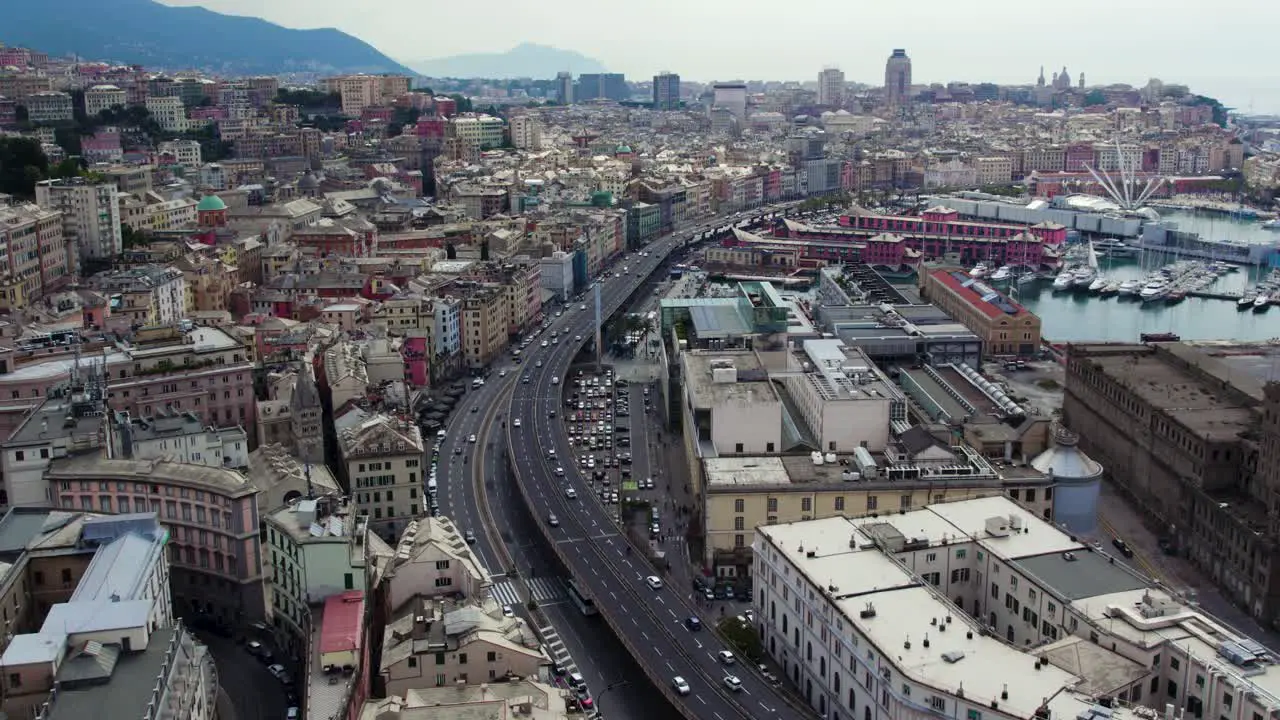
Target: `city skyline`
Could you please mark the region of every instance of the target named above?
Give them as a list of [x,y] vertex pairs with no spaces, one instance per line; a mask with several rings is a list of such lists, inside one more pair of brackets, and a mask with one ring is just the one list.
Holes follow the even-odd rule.
[[[1250,22],[1240,22],[1241,13],[1223,14],[1215,6],[1191,3],[1118,5],[1095,0],[1080,0],[1067,12],[1040,19],[1028,15],[1025,6],[1004,0],[986,3],[980,15],[956,16],[954,6],[926,0],[915,17],[947,17],[947,22],[911,25],[891,7],[853,7],[822,0],[807,0],[788,6],[787,14],[752,15],[726,0],[708,0],[695,4],[656,0],[647,7],[647,16],[667,18],[662,33],[591,33],[596,7],[580,0],[557,0],[553,8],[516,6],[486,19],[483,37],[465,33],[406,32],[404,28],[466,27],[470,8],[465,5],[423,5],[402,0],[387,0],[379,13],[344,2],[281,0],[265,5],[244,0],[164,0],[169,5],[199,5],[220,12],[260,17],[287,27],[335,27],[364,39],[398,60],[408,63],[465,53],[505,51],[522,42],[536,42],[582,53],[631,78],[649,78],[665,68],[695,82],[739,78],[812,81],[824,66],[840,67],[849,81],[878,85],[883,79],[884,61],[893,48],[905,47],[913,61],[915,83],[959,81],[1033,84],[1040,65],[1086,71],[1092,84],[1125,83],[1141,87],[1150,77],[1183,84],[1245,111],[1280,112],[1280,75],[1263,63],[1244,62],[1239,48],[1266,47],[1268,29],[1280,22],[1280,7],[1251,1]],[[767,27],[775,38],[807,37],[805,42],[780,45],[777,53],[760,53],[751,39],[756,27]],[[857,27],[897,27],[902,30],[859,35]],[[1001,39],[958,46],[956,37],[982,37]],[[1098,53],[1098,44],[1123,46],[1123,52]]]

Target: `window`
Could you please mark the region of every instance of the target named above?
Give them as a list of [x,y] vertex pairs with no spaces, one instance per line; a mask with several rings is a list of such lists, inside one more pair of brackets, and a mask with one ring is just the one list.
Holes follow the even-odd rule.
[[458,653],[458,663],[461,665],[467,665],[467,653]]
[[739,498],[734,500],[735,510],[736,513],[741,513],[745,512],[745,499]]
[[452,579],[448,577],[437,577],[434,582],[435,587],[446,587],[452,585]]
[[812,509],[812,498],[808,497],[804,497],[801,501],[801,506],[802,512],[810,512]]
[[966,555],[966,549],[961,548],[955,551],[955,555],[956,559],[965,559]]
[[834,499],[834,509],[837,511],[844,511],[845,498],[843,496],[839,496]]
[[744,443],[735,443],[735,453],[740,454],[744,453]]
[[440,560],[435,562],[436,570],[448,570],[450,566],[450,560]]
[[871,511],[877,510],[878,502],[877,496],[873,495],[868,495],[866,498],[866,510]]
[[741,531],[745,529],[745,520],[743,516],[736,516],[734,519],[734,529],[737,531]]
[[18,673],[9,673],[9,686],[12,688],[18,688],[22,686],[21,679],[21,675]]
[[926,562],[931,564],[937,561],[937,553],[927,553],[926,558]]
[[496,652],[490,650],[487,654],[487,662],[492,663],[496,661]]
[[776,513],[778,509],[778,502],[777,498],[771,497],[767,499],[767,510],[772,513]]
[[344,573],[344,589],[349,590],[354,589],[354,580],[353,573]]
[[407,660],[407,666],[410,668],[417,668],[417,657],[410,656]]

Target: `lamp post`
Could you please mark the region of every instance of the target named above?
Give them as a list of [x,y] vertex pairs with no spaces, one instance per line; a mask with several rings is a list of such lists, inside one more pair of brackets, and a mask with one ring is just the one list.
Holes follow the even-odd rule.
[[592,717],[596,720],[600,720],[603,716],[601,708],[601,699],[611,691],[617,688],[626,686],[630,684],[630,680],[620,680],[609,684],[594,698],[595,712]]

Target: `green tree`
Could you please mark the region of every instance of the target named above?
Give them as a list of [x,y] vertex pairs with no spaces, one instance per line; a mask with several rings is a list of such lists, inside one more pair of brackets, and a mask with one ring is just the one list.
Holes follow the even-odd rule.
[[45,178],[49,170],[48,161],[40,145],[36,140],[26,137],[0,137],[0,192],[23,197],[33,197],[35,183]]
[[1108,101],[1105,94],[1100,90],[1095,89],[1086,94],[1084,101],[1085,106],[1095,106],[1106,105]]
[[455,101],[458,113],[469,112],[474,112],[474,107],[471,99],[457,93],[455,93],[448,96]]
[[1227,119],[1227,109],[1216,99],[1201,95],[1193,95],[1190,100],[1189,104],[1196,106],[1207,105],[1212,108],[1212,114],[1213,122],[1221,127],[1226,127]]
[[68,178],[80,176],[84,172],[84,167],[79,159],[75,157],[68,157],[60,162],[49,170],[49,177],[54,178]]
[[717,628],[719,632],[740,654],[753,662],[759,661],[763,654],[763,647],[759,637],[750,624],[742,621],[735,617],[724,617],[718,624]]
[[292,89],[282,88],[277,93],[276,102],[288,105],[294,105],[307,109],[336,109],[341,107],[341,93],[326,93],[318,90],[304,89]]
[[128,225],[121,223],[122,246],[126,250],[136,247],[144,247],[149,245],[151,241],[150,236],[144,232],[136,231]]

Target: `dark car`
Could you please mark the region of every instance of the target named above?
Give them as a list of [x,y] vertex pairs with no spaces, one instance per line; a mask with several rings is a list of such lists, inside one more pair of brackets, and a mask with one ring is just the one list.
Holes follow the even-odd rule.
[[1125,558],[1132,558],[1134,554],[1133,550],[1129,547],[1125,541],[1119,538],[1113,538],[1113,545]]
[[691,616],[685,620],[685,625],[689,631],[698,631],[702,629],[702,624],[699,618]]

